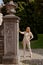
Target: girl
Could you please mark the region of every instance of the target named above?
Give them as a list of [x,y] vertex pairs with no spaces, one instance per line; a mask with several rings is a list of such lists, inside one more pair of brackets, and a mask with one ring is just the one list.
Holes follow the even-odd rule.
[[18,31],[22,34],[24,34],[23,43],[24,52],[24,56],[25,58],[25,54],[26,44],[30,52],[30,57],[32,57],[32,53],[30,45],[30,41],[33,37],[33,35],[31,31],[30,32],[30,27],[26,27],[26,30],[24,32]]

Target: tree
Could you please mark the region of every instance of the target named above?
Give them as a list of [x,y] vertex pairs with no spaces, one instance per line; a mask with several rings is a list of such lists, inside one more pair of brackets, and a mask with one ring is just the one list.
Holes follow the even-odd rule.
[[[21,30],[25,30],[25,29],[27,26],[30,26],[33,33],[34,34],[34,38],[37,39],[37,31],[39,33],[43,32],[41,29],[41,28],[43,28],[43,26],[42,26],[43,22],[42,22],[43,21],[42,18],[43,18],[43,10],[42,10],[42,5],[38,2],[37,1],[34,1],[34,2],[27,2],[27,0],[14,0],[14,2],[17,2],[18,6],[16,15],[18,16],[21,18],[20,26]],[[6,3],[9,2],[9,0],[3,0],[5,4]],[[5,12],[5,9],[4,12]],[[41,20],[42,20],[42,21]],[[40,27],[40,28],[39,28]]]

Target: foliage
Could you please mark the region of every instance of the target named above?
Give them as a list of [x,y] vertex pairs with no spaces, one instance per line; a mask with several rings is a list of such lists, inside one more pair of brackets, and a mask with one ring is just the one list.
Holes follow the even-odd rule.
[[[36,18],[35,14],[36,16],[35,9],[34,5],[36,5],[34,3],[30,3],[28,4],[25,2],[18,2],[19,8],[18,6],[17,13],[16,14],[21,18],[20,25],[20,27],[22,31],[25,30],[26,27],[29,26],[31,27],[31,31],[32,31],[34,35],[34,39],[37,39],[37,31],[36,29],[37,25]],[[35,30],[36,30],[36,31],[35,32]]]
[[[37,39],[37,33],[43,33],[43,29],[42,31],[43,25],[43,5],[40,4],[42,3],[40,3],[35,0],[35,1],[30,3],[29,1],[25,0],[14,0],[14,2],[17,2],[18,6],[16,15],[20,17],[21,19],[20,24],[20,28],[23,32],[27,26],[30,26],[31,27],[31,31],[32,31],[34,35],[34,39]],[[10,1],[11,0],[3,0],[5,4],[6,3]],[[2,10],[3,12],[4,13],[5,11],[6,10]],[[4,15],[5,15],[6,14],[4,14]],[[21,37],[20,38],[21,40]]]
[[3,0],[3,1],[5,4],[11,0]]

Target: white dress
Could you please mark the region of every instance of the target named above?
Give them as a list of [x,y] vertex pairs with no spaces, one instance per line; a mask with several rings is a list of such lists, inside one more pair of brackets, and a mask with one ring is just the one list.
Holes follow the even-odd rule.
[[23,47],[24,51],[23,49],[24,56],[25,58],[25,54],[26,44],[28,48],[28,49],[30,52],[31,57],[32,57],[32,53],[30,44],[30,40],[33,38],[33,34],[31,32],[27,33],[29,32],[22,32],[20,31],[21,34],[24,34],[23,43]]
[[32,38],[33,38],[33,34],[31,32],[27,33],[29,32],[21,32],[19,33],[24,34],[23,42],[25,43],[29,43]]

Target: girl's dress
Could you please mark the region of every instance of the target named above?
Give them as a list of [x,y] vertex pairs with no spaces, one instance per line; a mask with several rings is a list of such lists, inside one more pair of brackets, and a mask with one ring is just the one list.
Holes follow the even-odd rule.
[[29,33],[27,32],[21,32],[19,33],[24,34],[23,43],[24,53],[25,55],[26,44],[29,50],[31,55],[32,55],[32,53],[30,45],[30,40],[33,39],[33,35],[30,31]]

